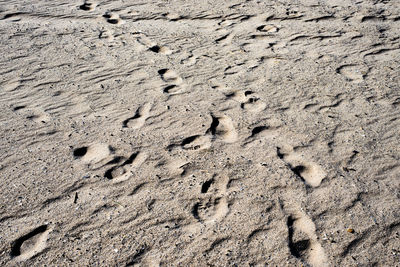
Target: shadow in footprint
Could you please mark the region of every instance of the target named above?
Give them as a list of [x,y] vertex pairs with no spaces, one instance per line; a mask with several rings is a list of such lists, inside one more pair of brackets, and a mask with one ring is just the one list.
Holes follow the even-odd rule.
[[78,7],[82,10],[86,11],[90,11],[94,10],[96,5],[93,3],[86,2],[80,6]]
[[88,147],[82,147],[75,149],[73,152],[74,159],[75,157],[76,159],[79,158],[83,157],[87,152],[88,151]]
[[301,178],[304,183],[304,180],[302,176],[302,174],[306,169],[306,167],[301,165],[299,165],[295,167],[291,167],[291,169],[295,174]]
[[26,108],[26,106],[17,106],[13,108],[13,111],[16,111]]
[[157,45],[151,47],[148,49],[156,53],[159,53],[161,49],[162,48]]
[[163,92],[166,93],[172,93],[175,91],[172,89],[176,89],[177,87],[177,85],[169,85],[163,89]]
[[123,128],[128,128],[128,123],[132,120],[138,119],[140,117],[139,110],[137,110],[134,116],[127,119],[122,122]]
[[160,53],[166,55],[168,55],[172,53],[172,52],[168,47],[156,45],[152,45],[154,46],[149,47],[149,50],[155,53]]
[[192,215],[195,216],[193,217],[199,221],[202,221],[199,215],[199,211],[198,213],[200,207],[200,203],[197,203],[193,206],[192,211]]
[[201,136],[198,135],[193,135],[195,136],[191,136],[186,138],[181,142],[181,146],[184,147],[184,146],[189,144],[193,142],[198,138]]
[[253,137],[257,135],[263,131],[268,129],[270,127],[264,126],[258,126],[254,128],[253,129],[250,137]]
[[214,183],[214,179],[211,179],[205,182],[204,183],[202,186],[201,191],[201,193],[207,193],[211,185]]
[[210,134],[214,135],[216,134],[216,130],[219,124],[219,119],[213,116],[212,117],[212,122],[209,129],[208,128],[207,133],[212,133]]
[[300,258],[305,251],[310,247],[310,240],[306,239],[307,240],[294,241],[294,227],[293,227],[295,219],[292,218],[292,216],[289,216],[287,221],[288,233],[288,239],[289,244],[288,244],[290,251],[292,255],[298,258]]

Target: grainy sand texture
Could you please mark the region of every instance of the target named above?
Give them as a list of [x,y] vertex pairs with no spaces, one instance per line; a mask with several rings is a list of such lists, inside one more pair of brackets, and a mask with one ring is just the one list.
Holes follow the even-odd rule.
[[201,0],[89,0],[0,0],[0,266],[383,266],[400,266],[400,0],[332,0],[233,1]]

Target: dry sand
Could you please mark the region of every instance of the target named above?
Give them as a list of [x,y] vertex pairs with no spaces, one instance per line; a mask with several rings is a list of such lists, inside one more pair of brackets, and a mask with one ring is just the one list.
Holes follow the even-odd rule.
[[1,0],[0,5],[0,40],[1,46],[0,79],[1,136],[0,141],[0,266],[332,266],[399,266],[400,258],[399,222],[400,130],[400,1],[318,1],[314,0],[284,1],[201,1],[131,0],[90,2],[63,0],[45,1]]

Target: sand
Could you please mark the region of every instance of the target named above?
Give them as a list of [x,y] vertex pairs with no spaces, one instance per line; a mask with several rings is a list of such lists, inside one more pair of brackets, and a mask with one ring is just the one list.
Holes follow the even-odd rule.
[[400,1],[318,1],[314,0],[284,1],[183,1],[150,0],[101,1],[37,0],[31,1],[1,0],[0,5],[0,135],[0,266],[400,266],[399,186],[400,168]]

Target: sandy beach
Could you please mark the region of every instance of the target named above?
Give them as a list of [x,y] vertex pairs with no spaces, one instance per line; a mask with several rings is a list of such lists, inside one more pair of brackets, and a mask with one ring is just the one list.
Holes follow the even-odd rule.
[[377,266],[400,266],[400,1],[302,0],[295,1],[139,0],[96,1],[70,0],[0,0],[0,266]]

